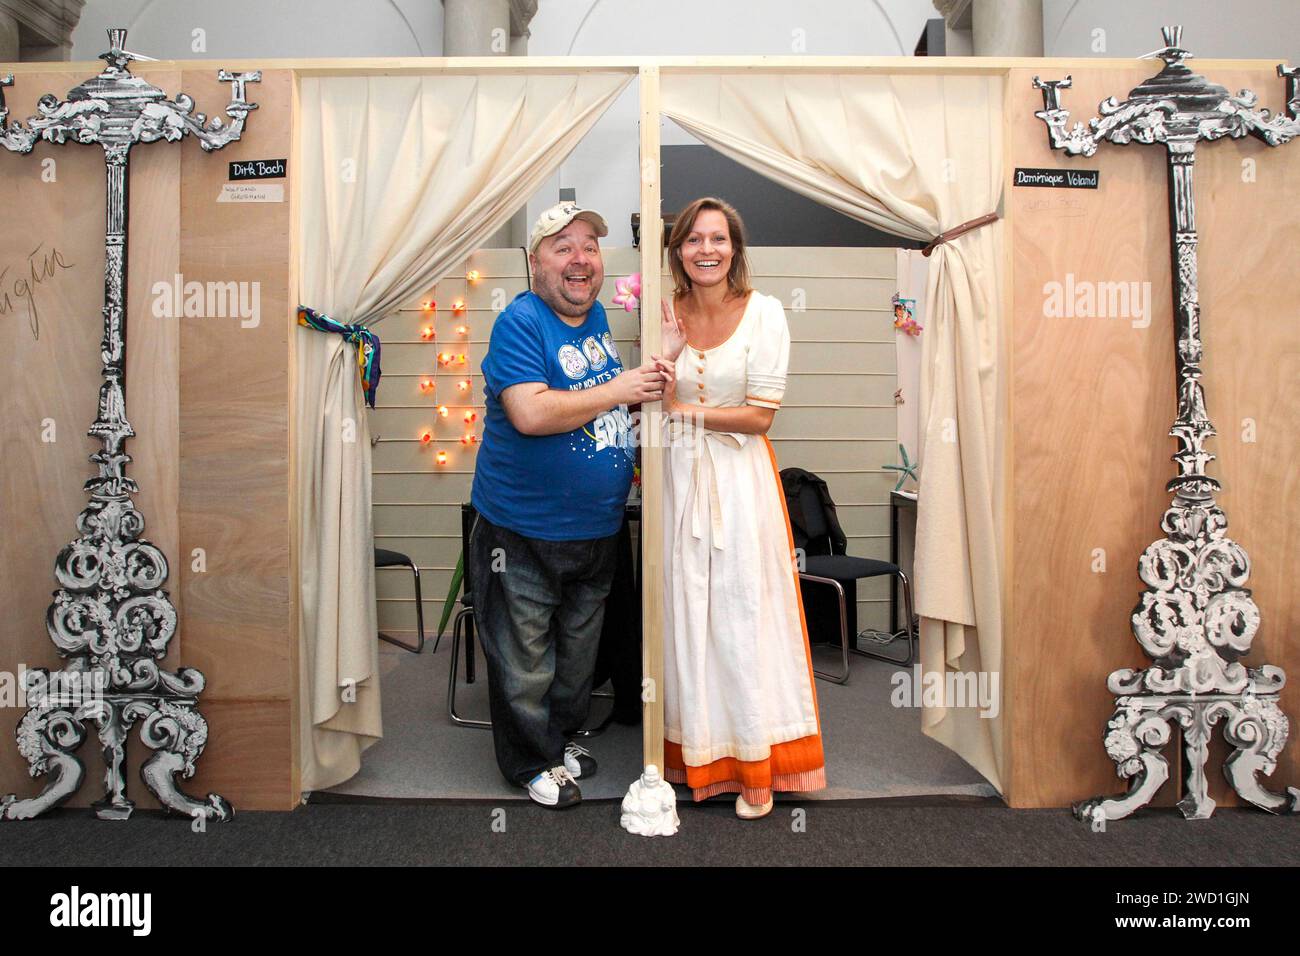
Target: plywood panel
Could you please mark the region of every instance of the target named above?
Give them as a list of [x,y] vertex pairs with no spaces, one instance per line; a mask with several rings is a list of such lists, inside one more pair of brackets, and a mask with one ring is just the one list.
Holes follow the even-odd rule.
[[[280,72],[249,91],[262,108],[254,112],[243,144],[208,155],[192,140],[142,145],[132,150],[127,333],[127,414],[138,435],[128,445],[148,538],[160,546],[170,561],[169,591],[181,621],[165,664],[199,666],[210,680],[201,705],[213,727],[200,772],[228,783],[219,789],[241,809],[292,807],[289,709],[294,689],[288,659],[295,636],[285,607],[289,578],[287,559],[287,389],[285,383],[289,237],[285,207],[218,208],[214,201],[231,159],[288,155],[290,77]],[[0,313],[13,323],[10,375],[5,376],[1,493],[7,526],[21,530],[0,541],[5,568],[0,592],[19,623],[0,634],[0,671],[56,662],[42,622],[53,585],[54,555],[75,536],[74,519],[87,499],[80,485],[95,470],[86,458],[98,446],[83,434],[96,413],[103,287],[104,169],[101,148],[43,144],[29,157],[0,152],[0,189],[5,191],[6,229],[0,240],[0,269],[30,271],[32,250],[70,265],[44,278],[33,297],[40,313],[39,339],[27,327],[26,301],[12,301]],[[221,319],[178,319],[154,303],[169,294],[178,272],[193,280],[251,278],[262,282],[262,334],[231,341]],[[136,72],[170,93],[183,89],[213,113],[230,99],[210,65],[192,71],[138,65]],[[35,113],[35,98],[48,90],[61,95],[88,74],[30,70],[6,93],[15,119]],[[0,746],[0,791],[37,792],[15,748]],[[72,803],[81,806],[98,797],[102,762],[89,742],[82,750],[89,780]],[[128,792],[141,808],[157,806],[138,783],[145,748],[133,743],[129,752]],[[197,587],[189,553],[199,545],[209,550],[208,576]],[[267,760],[257,747],[230,743],[269,736],[286,755]],[[6,708],[1,733],[9,741],[22,709]],[[253,263],[258,275],[226,276],[243,262]],[[57,441],[41,442],[42,422],[57,427]],[[267,704],[244,705],[246,698],[261,695]]]
[[[225,716],[226,726],[214,730],[204,760],[209,779],[230,781],[222,792],[239,808],[291,808],[291,701],[296,683],[296,630],[290,573],[289,458],[290,207],[288,203],[217,203],[231,161],[290,157],[290,74],[271,70],[248,93],[259,104],[240,142],[209,156],[196,149],[183,155],[181,269],[187,283],[237,283],[245,304],[258,303],[258,313],[180,319],[181,552],[185,559],[180,578],[186,604],[185,661],[208,674],[204,711]],[[201,102],[224,102],[229,89],[209,74],[187,74],[187,90]],[[202,548],[206,567],[199,571],[190,557]],[[258,755],[261,747],[281,756],[271,763]],[[263,769],[244,777],[238,770],[255,765]],[[250,714],[257,727],[239,725]]]
[[195,776],[183,784],[187,792],[199,799],[216,792],[231,800],[236,812],[254,810],[290,810],[299,804],[299,796],[288,787],[289,771],[293,761],[292,734],[286,734],[285,729],[291,726],[291,703],[287,700],[244,700],[232,698],[206,700],[202,709],[211,729],[208,744]]
[[[1014,258],[1013,398],[1013,589],[1006,686],[1015,697],[1008,734],[1013,750],[1008,796],[1014,806],[1063,806],[1075,800],[1124,789],[1100,741],[1113,705],[1104,680],[1114,668],[1147,664],[1127,622],[1141,589],[1135,566],[1141,550],[1158,537],[1175,443],[1166,436],[1175,411],[1165,158],[1163,148],[1104,145],[1095,158],[1068,160],[1048,150],[1045,128],[1032,115],[1042,98],[1030,85],[1032,70],[1011,71],[1007,136],[1013,165],[1101,169],[1100,190],[1007,189]],[[1207,360],[1204,379],[1210,413],[1221,434],[1209,447],[1220,458],[1209,470],[1225,484],[1221,499],[1234,537],[1247,547],[1255,566],[1251,584],[1265,621],[1248,662],[1300,667],[1294,634],[1300,621],[1300,594],[1291,568],[1300,533],[1295,510],[1284,505],[1298,488],[1294,462],[1300,454],[1300,324],[1290,321],[1290,266],[1278,250],[1291,248],[1300,236],[1294,213],[1300,194],[1300,152],[1224,140],[1198,149],[1196,207],[1201,238],[1201,291]],[[1069,281],[1149,283],[1152,318],[1051,318],[1044,313],[1045,285]],[[1121,96],[1152,71],[1144,67],[1127,72],[1076,70],[1065,103],[1084,120],[1107,95]],[[1210,75],[1232,90],[1248,86],[1276,103],[1282,91],[1275,74],[1254,71]],[[1298,783],[1297,750],[1284,751],[1273,786]],[[1253,445],[1239,440],[1245,418],[1268,422]],[[1242,181],[1242,160],[1257,159],[1256,181]],[[1282,706],[1297,713],[1295,688],[1287,688]],[[1094,572],[1095,555],[1105,552],[1105,572]],[[1211,782],[1222,797],[1218,768],[1212,767]]]

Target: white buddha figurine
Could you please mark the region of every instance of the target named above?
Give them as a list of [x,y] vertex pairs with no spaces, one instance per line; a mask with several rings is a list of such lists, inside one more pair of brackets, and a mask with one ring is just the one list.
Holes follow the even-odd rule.
[[676,809],[676,795],[671,785],[662,778],[656,765],[648,765],[640,778],[631,785],[622,802],[621,826],[633,834],[647,836],[670,836],[676,833],[680,824]]

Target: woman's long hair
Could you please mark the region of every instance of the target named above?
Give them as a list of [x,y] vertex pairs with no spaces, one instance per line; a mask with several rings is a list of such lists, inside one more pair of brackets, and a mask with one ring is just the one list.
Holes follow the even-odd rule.
[[693,229],[695,221],[702,211],[713,210],[721,212],[726,220],[733,250],[733,256],[727,277],[728,287],[734,296],[747,296],[751,291],[749,268],[745,251],[746,243],[743,221],[735,208],[723,200],[712,197],[703,197],[690,202],[677,216],[668,241],[667,252],[676,295],[684,295],[691,290],[692,285],[680,257],[680,249]]

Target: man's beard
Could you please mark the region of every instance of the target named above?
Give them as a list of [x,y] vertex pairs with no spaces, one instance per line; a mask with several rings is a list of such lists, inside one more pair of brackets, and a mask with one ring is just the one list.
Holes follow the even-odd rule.
[[575,318],[584,316],[596,301],[602,284],[592,273],[588,278],[588,293],[584,298],[575,300],[565,285],[563,274],[553,283],[539,278],[537,282],[538,287],[537,292],[552,309],[559,314]]

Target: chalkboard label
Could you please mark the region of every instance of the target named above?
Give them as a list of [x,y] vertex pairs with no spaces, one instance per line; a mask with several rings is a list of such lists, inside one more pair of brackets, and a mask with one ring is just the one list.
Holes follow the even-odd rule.
[[1097,189],[1099,182],[1099,170],[1036,168],[1015,168],[1014,186],[1058,188],[1080,188]]
[[281,178],[287,176],[287,159],[267,159],[265,160],[253,160],[229,163],[229,180],[234,181],[252,179]]

